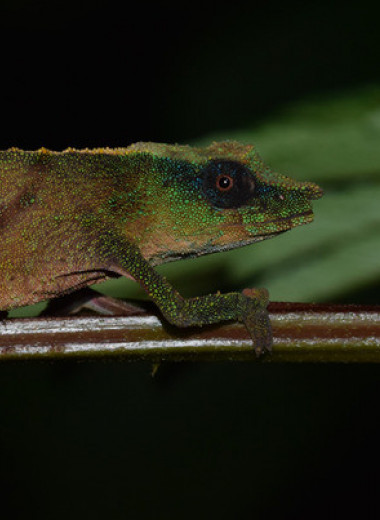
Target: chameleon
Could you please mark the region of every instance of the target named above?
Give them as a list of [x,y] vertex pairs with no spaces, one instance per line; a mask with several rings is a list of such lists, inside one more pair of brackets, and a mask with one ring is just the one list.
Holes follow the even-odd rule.
[[139,142],[124,148],[69,149],[59,152],[44,149],[28,152],[14,147],[0,153],[0,312],[63,295],[116,276],[126,276],[138,282],[170,323],[179,327],[200,326],[238,319],[246,326],[257,355],[272,348],[272,332],[267,310],[268,292],[264,289],[246,289],[242,292],[219,293],[185,299],[154,267],[163,263],[244,246],[276,236],[299,225],[313,221],[311,201],[322,196],[322,188],[311,182],[299,182],[271,170],[262,160],[254,146],[231,141],[213,142],[208,147],[193,147],[186,145]]

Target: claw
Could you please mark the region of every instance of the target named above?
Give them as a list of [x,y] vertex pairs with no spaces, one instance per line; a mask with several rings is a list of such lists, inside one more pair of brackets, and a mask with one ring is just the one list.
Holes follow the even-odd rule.
[[248,311],[244,322],[249,333],[253,341],[256,356],[259,357],[267,351],[271,353],[273,340],[272,335],[272,330],[268,312],[266,308],[269,302],[269,292],[265,289],[257,289],[244,289],[243,294],[252,301],[251,307]]
[[260,309],[255,313],[254,326],[250,332],[252,337],[254,341],[254,347],[257,358],[266,351],[271,352],[273,339],[272,336],[272,329],[267,310],[265,309]]

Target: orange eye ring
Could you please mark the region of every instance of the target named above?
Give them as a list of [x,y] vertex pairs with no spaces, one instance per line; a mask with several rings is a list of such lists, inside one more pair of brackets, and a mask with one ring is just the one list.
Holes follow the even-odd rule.
[[234,184],[234,180],[233,179],[230,175],[224,174],[220,174],[216,179],[216,186],[219,191],[226,192],[231,190]]

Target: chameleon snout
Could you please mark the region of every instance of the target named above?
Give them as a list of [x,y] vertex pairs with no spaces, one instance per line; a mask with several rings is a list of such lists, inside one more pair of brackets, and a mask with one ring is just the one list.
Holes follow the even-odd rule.
[[301,191],[306,195],[309,200],[316,200],[322,197],[324,193],[323,189],[319,186],[316,184],[311,182],[307,182],[302,186]]

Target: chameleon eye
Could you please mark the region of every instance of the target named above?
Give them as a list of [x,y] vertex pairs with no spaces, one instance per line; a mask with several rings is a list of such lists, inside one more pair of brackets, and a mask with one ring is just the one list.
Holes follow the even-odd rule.
[[232,177],[228,175],[224,175],[222,174],[217,177],[216,182],[216,187],[221,191],[228,191],[232,189],[233,188],[233,184],[234,182]]
[[250,169],[245,165],[237,161],[222,159],[215,159],[208,162],[200,172],[202,179],[204,196],[215,208],[236,208],[248,204],[252,199],[254,194],[255,184],[253,175]]

